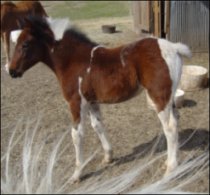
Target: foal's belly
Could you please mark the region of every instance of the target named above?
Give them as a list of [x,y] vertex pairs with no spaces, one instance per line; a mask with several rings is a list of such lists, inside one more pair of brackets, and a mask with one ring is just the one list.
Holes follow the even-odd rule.
[[124,79],[126,80],[121,80],[117,81],[117,80],[105,83],[102,85],[98,92],[96,90],[96,94],[97,102],[102,103],[116,103],[120,102],[125,101],[135,96],[140,93],[141,89],[140,85],[139,85],[137,80],[133,81],[128,80]]
[[97,102],[102,103],[116,103],[124,101],[129,99],[134,96],[135,96],[138,91],[139,87],[139,82],[136,70],[134,65],[132,64],[126,64],[126,66],[124,66],[120,63],[116,63],[116,64],[111,63],[110,65],[106,65],[105,67],[101,67],[97,66],[92,69],[90,74],[89,77],[90,85],[94,92],[95,96]]

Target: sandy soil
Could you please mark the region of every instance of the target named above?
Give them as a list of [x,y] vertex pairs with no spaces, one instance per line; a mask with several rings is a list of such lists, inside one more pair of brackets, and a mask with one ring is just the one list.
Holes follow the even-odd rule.
[[[61,133],[69,129],[69,133],[64,142],[68,147],[57,164],[56,166],[57,172],[56,179],[60,176],[59,170],[68,170],[69,175],[73,173],[75,155],[70,132],[71,126],[68,107],[62,96],[57,80],[53,73],[44,65],[40,63],[31,69],[20,79],[13,80],[6,73],[3,66],[5,62],[4,52],[2,50],[1,61],[1,154],[4,154],[7,145],[13,131],[19,120],[35,119],[41,115],[41,121],[38,131],[39,135],[36,139],[37,143],[41,140],[45,140],[46,146],[51,148]],[[144,150],[151,147],[154,143],[158,136],[163,134],[162,128],[155,112],[149,109],[146,102],[144,91],[140,95],[124,103],[108,105],[101,105],[104,122],[107,128],[108,134],[114,150],[114,156],[115,160],[113,164],[107,166],[99,164],[103,156],[102,149],[85,169],[84,178],[80,184],[76,184],[70,187],[73,189],[99,176],[104,180],[120,174],[124,171],[141,163],[142,156],[137,155]],[[179,155],[180,161],[188,155],[197,156],[202,153],[209,144],[209,86],[204,89],[192,92],[186,92],[184,106],[183,108],[179,109],[180,115],[179,143],[183,143],[196,129],[195,133],[192,137],[181,149]],[[115,19],[114,23],[118,25],[120,32],[110,35],[101,33],[101,20],[96,25],[96,21],[82,21],[77,25],[87,33],[92,39],[108,46],[112,46],[122,44],[138,38],[131,30],[132,26],[131,19]],[[97,149],[102,148],[97,137],[87,121],[84,147],[86,158]],[[209,69],[209,61],[208,54],[202,53],[193,54],[193,59],[184,61],[185,64],[199,64]],[[209,192],[208,173],[195,183],[197,184],[188,186],[188,190],[192,190],[198,192]],[[165,138],[162,136],[155,154],[160,152],[166,150]],[[142,185],[150,178],[153,173],[149,171],[139,181]],[[164,158],[153,168],[159,171],[159,175],[164,174],[161,168]],[[21,153],[21,149],[22,142],[17,145],[17,152],[13,156],[14,161]],[[103,22],[113,22],[112,18],[111,20]],[[47,160],[43,158],[43,161]]]

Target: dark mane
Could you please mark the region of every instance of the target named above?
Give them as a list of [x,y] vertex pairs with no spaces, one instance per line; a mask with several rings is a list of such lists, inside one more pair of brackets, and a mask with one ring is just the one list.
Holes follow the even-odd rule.
[[25,27],[30,27],[31,32],[33,36],[37,38],[37,39],[44,40],[49,44],[53,44],[54,40],[54,35],[46,19],[47,18],[40,17],[42,16],[37,16],[29,15],[21,21],[20,20],[23,29]]
[[67,38],[68,37],[72,37],[80,42],[87,43],[85,44],[90,44],[94,46],[98,45],[98,44],[89,39],[85,34],[74,27],[70,27],[72,28],[68,29],[64,32],[63,39]]
[[35,32],[36,31],[40,31],[38,32],[44,31],[48,29],[50,29],[50,27],[46,19],[40,16],[38,16],[30,15],[26,17],[24,22],[24,18],[22,21],[24,26],[27,26],[29,24]]
[[[30,24],[33,28],[30,28],[34,30],[32,30],[32,34],[38,38],[43,39],[43,38],[47,39],[52,38],[52,34],[49,38],[49,34],[43,33],[47,31],[45,30],[50,30],[51,32],[51,29],[46,19],[42,17],[36,16],[28,16],[26,20],[28,20]],[[94,46],[98,45],[98,44],[89,39],[84,33],[80,31],[75,27],[71,27],[64,32],[63,37],[62,39],[65,40],[70,38],[71,40],[72,38],[80,42]],[[53,37],[54,39],[54,36]]]

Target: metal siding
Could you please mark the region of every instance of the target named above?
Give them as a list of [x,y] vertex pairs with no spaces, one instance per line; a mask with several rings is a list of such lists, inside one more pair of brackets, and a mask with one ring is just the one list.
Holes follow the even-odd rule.
[[188,45],[189,45],[193,52],[194,51],[209,51],[209,6],[204,3],[201,1],[171,1],[171,6],[170,27],[170,31],[169,38],[171,41],[178,42],[182,42]]

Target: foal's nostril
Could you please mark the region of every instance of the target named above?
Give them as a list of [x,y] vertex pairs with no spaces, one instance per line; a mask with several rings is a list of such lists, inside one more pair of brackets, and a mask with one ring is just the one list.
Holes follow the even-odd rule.
[[9,72],[10,76],[13,77],[15,76],[15,71],[10,69]]
[[10,68],[9,73],[12,78],[16,78],[20,75],[16,72],[16,70],[11,69]]

